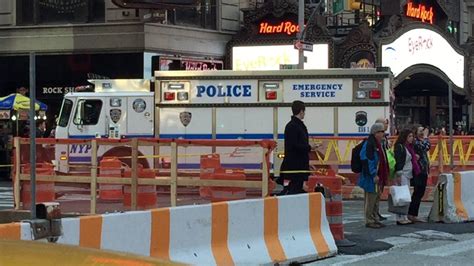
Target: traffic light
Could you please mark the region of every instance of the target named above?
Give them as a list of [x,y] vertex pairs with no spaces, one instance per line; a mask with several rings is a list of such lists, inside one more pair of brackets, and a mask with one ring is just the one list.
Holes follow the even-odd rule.
[[361,0],[349,0],[349,5],[348,5],[350,10],[360,10],[362,6],[362,4]]

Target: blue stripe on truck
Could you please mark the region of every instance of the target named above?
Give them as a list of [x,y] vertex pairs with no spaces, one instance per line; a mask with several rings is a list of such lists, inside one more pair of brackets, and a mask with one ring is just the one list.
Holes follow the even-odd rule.
[[[67,138],[74,139],[91,139],[97,137],[94,135],[69,135],[69,137]],[[125,139],[132,138],[152,138],[155,136],[153,135],[145,134],[147,135],[122,135],[122,138],[127,138]],[[103,135],[102,134],[101,138],[108,138],[107,136]]]
[[[273,139],[273,134],[217,134],[215,139],[269,139]],[[162,138],[169,138],[196,139],[212,139],[212,134],[160,134],[159,137]],[[368,134],[364,133],[342,133],[338,135],[341,137],[359,137],[368,136]],[[329,137],[334,136],[334,134],[324,133],[318,134],[308,134],[312,137]],[[278,134],[278,139],[283,139],[285,134]]]

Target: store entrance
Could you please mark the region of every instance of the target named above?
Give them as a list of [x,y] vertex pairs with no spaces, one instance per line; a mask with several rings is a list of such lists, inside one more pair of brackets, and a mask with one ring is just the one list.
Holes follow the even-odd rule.
[[[430,127],[434,133],[444,128],[447,130],[449,122],[448,83],[437,75],[430,73],[415,73],[404,78],[394,90],[395,94],[394,110],[395,114],[395,125],[398,130],[414,124],[419,124],[426,127]],[[460,130],[466,131],[467,112],[463,109],[467,109],[464,100],[464,96],[457,93],[453,89],[453,121],[455,121],[454,129],[458,130],[458,125],[462,125]]]

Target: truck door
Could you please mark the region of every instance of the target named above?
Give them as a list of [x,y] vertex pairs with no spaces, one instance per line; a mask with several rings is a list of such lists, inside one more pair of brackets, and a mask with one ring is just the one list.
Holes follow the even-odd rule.
[[[105,136],[106,126],[104,120],[105,116],[103,110],[105,108],[104,103],[101,99],[78,99],[73,115],[72,123],[69,127],[68,138],[92,138]],[[70,144],[68,149],[69,163],[72,164],[90,163],[91,155],[91,145],[85,144]]]

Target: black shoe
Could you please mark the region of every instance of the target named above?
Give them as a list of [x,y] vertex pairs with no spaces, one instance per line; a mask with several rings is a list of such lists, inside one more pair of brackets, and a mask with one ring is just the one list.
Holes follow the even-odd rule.
[[388,219],[380,214],[378,214],[379,220],[382,221],[386,220]]

